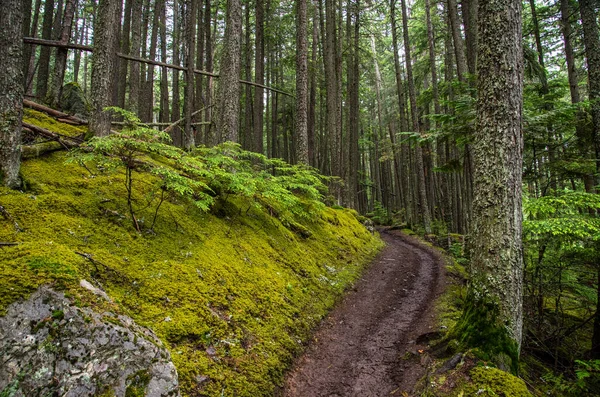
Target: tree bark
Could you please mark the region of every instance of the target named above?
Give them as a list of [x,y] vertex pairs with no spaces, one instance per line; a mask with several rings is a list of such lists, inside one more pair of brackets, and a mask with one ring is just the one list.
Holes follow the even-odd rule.
[[[159,122],[167,122],[169,119],[169,97],[168,76],[168,72],[167,68],[163,66],[161,69],[160,99]],[[159,8],[160,40],[161,62],[166,63],[167,61],[167,50],[166,27],[166,0],[159,0]]]
[[0,53],[4,55],[0,59],[0,183],[10,188],[19,188],[21,183],[19,175],[21,150],[21,137],[23,106],[23,43],[22,39],[23,11],[23,5],[21,0],[1,0],[0,9]]
[[[264,84],[264,53],[265,49],[264,32],[265,23],[264,18],[264,0],[256,0],[256,15],[255,52],[255,81],[260,84]],[[264,102],[264,89],[257,86],[254,90],[254,107],[252,145],[253,151],[260,153],[264,152],[263,143],[263,124]]]
[[195,138],[192,126],[192,116],[194,101],[194,84],[195,78],[194,74],[195,46],[196,32],[195,32],[197,12],[197,0],[186,0],[186,67],[184,97],[184,111],[185,123],[183,139],[183,146],[186,150],[190,150],[195,144]]
[[[408,18],[405,0],[401,0],[403,27],[407,76],[412,124],[412,130],[417,133],[420,132],[420,125],[417,104],[417,97],[412,70],[412,64],[410,43],[408,31]],[[415,148],[415,163],[418,185],[418,196],[421,209],[421,217],[426,234],[431,234],[431,215],[427,197],[427,193],[422,149],[418,142]]]
[[[338,105],[338,100],[340,97],[337,72],[337,45],[336,0],[325,0],[325,23],[326,27],[325,38],[325,54],[324,61],[326,88],[327,93],[326,104],[327,130],[329,145],[331,171],[331,175],[336,176],[341,176],[340,151],[340,125],[339,121],[340,115]],[[337,199],[340,193],[336,187],[333,187],[332,192]]]
[[[51,47],[42,46],[40,50],[39,63],[36,86],[36,96],[41,99],[44,99],[46,95],[48,86],[49,70],[49,66]],[[53,39],[52,34],[54,4],[54,0],[46,0],[44,4],[44,15],[42,25],[42,39],[50,40]]]
[[[25,46],[24,51],[24,63],[28,63],[28,65],[24,65],[24,69],[25,93],[28,95],[33,95],[32,87],[36,66],[36,54],[35,45]],[[32,37],[36,37],[37,33],[39,17],[41,6],[41,0],[36,0],[34,11],[33,21],[31,23],[31,29],[27,32],[27,36]]]
[[307,37],[308,33],[307,20],[307,0],[296,0],[297,10],[297,17],[296,46],[297,50],[296,57],[296,133],[297,140],[296,151],[296,158],[299,163],[308,164],[309,160],[308,151],[308,56],[308,48]]
[[[23,15],[22,30],[22,37],[26,37],[30,36],[31,19],[32,7],[32,0],[22,0],[22,11]],[[27,87],[27,77],[29,73],[29,69],[30,65],[29,61],[32,53],[32,46],[24,46],[23,51],[23,82],[25,90]],[[36,7],[36,15],[40,15],[38,10]],[[37,16],[35,22],[37,24]]]
[[[561,25],[564,44],[564,48],[567,67],[567,75],[569,83],[571,102],[573,104],[577,104],[581,102],[581,98],[578,83],[577,67],[575,61],[575,56],[572,41],[571,8],[569,0],[560,0],[561,20]],[[583,158],[590,158],[591,139],[588,135],[583,127],[584,115],[580,110],[577,115],[577,120],[575,125],[577,140],[577,144],[580,152]],[[592,174],[585,174],[583,179],[586,192],[594,192],[594,178]]]
[[315,140],[316,132],[316,109],[317,71],[319,67],[317,63],[318,41],[318,20],[317,22],[318,14],[313,6],[312,31],[311,56],[310,70],[309,68],[310,83],[309,104],[307,126],[307,145],[309,160],[309,164],[313,167],[317,167],[316,156],[316,144]]
[[586,56],[588,75],[588,94],[591,105],[592,125],[593,123],[592,136],[592,141],[595,153],[596,165],[596,185],[600,184],[600,38],[597,21],[598,16],[594,6],[595,2],[592,0],[579,0],[580,11],[584,35],[584,43]]
[[238,142],[239,138],[239,111],[240,89],[239,81],[241,50],[242,20],[242,9],[240,0],[227,0],[226,19],[226,25],[222,56],[220,64],[221,66],[218,97],[218,115],[217,132],[220,137],[220,142],[229,141]]
[[358,171],[360,166],[359,149],[359,117],[360,113],[359,90],[359,53],[360,49],[359,44],[359,35],[360,31],[359,16],[359,1],[357,0],[352,6],[352,10],[348,10],[347,36],[347,40],[349,51],[347,71],[348,119],[348,143],[347,147],[348,153],[348,167],[349,171],[347,177],[347,203],[351,208],[358,209],[358,186],[359,182],[357,169]]
[[[180,26],[179,19],[181,12],[179,2],[178,0],[174,0],[173,11],[173,63],[178,66],[181,64],[180,53]],[[173,70],[172,92],[173,90],[172,99],[172,108],[171,119],[173,123],[181,118],[180,98],[179,70]],[[171,135],[174,145],[181,147],[183,143],[183,140],[181,132],[181,128],[177,126],[171,130]]]
[[[143,81],[141,97],[142,101],[140,105],[140,118],[142,122],[148,123],[153,121],[154,97],[154,66],[151,64],[147,64],[146,69],[146,74],[141,81]],[[161,4],[161,0],[155,0],[154,3],[152,19],[152,30],[150,36],[150,46],[148,58],[153,61],[156,59],[157,46],[158,40],[159,20]]]
[[[596,166],[596,185],[600,185],[600,38],[597,21],[598,15],[594,7],[596,3],[592,0],[579,0],[581,19],[583,27],[585,49],[588,71],[588,93],[591,104],[592,126],[592,140],[594,149]],[[600,359],[600,299],[597,303],[593,329],[591,354],[593,358]],[[600,282],[600,265],[597,264],[598,279]],[[598,297],[600,298],[600,284],[598,284]]]
[[432,84],[432,91],[434,104],[434,108],[436,115],[441,113],[439,98],[438,82],[436,62],[435,55],[435,40],[433,26],[431,18],[430,5],[430,0],[425,0],[426,13],[426,17],[428,37],[429,59],[431,72]]
[[477,300],[487,300],[498,307],[497,325],[506,327],[509,336],[520,349],[522,337],[522,281],[523,277],[521,176],[523,152],[522,117],[523,69],[522,53],[521,6],[520,0],[492,0],[479,2],[478,102],[477,117],[473,148],[474,166],[474,193],[470,248],[471,254],[471,295]]
[[[58,108],[63,85],[67,59],[68,54],[68,50],[64,48],[58,48],[56,54],[53,77],[49,95],[49,102],[52,107]],[[65,8],[64,18],[63,18],[61,35],[59,40],[63,43],[67,44],[70,40],[73,20],[78,2],[77,0],[67,0]]]
[[[243,92],[244,101],[243,114],[243,127],[240,132],[239,142],[243,149],[253,151],[254,144],[253,127],[254,129],[253,120],[253,89],[249,86],[245,86]],[[252,80],[252,62],[253,46],[251,42],[250,13],[250,7],[246,6],[244,9],[244,23],[243,58],[243,62],[242,66],[245,80]]]
[[466,81],[467,65],[463,41],[457,7],[456,0],[447,0],[448,6],[448,10],[451,24],[450,28],[452,32],[456,59],[457,73],[458,79],[463,82]]
[[476,70],[477,43],[478,41],[477,35],[478,13],[478,4],[479,0],[463,0],[461,1],[465,30],[465,37],[466,57],[469,74],[476,75]]
[[115,15],[119,6],[119,0],[99,0],[97,15],[94,28],[94,51],[92,57],[92,76],[91,87],[92,109],[90,118],[89,131],[91,135],[98,136],[108,136],[110,133],[110,115],[104,111],[105,107],[110,106],[112,97],[112,82],[115,76],[115,57],[114,50],[117,43],[118,20],[116,20]]
[[[206,69],[209,73],[213,71],[213,47],[211,29],[211,23],[212,13],[211,0],[205,0],[205,13],[204,15],[205,19],[204,23],[206,42],[205,48],[206,56]],[[206,87],[205,98],[206,109],[204,118],[207,122],[212,120],[213,78],[208,75]],[[215,141],[212,135],[212,123],[206,125],[204,136],[206,145],[211,145],[215,143]]]
[[[139,57],[141,50],[142,8],[143,4],[142,0],[132,0],[131,23],[131,46],[130,53],[132,56]],[[133,62],[129,64],[130,75],[129,73],[129,94],[128,109],[135,114],[138,115],[139,111],[140,91],[140,77],[141,73],[140,68],[140,64],[136,62]]]

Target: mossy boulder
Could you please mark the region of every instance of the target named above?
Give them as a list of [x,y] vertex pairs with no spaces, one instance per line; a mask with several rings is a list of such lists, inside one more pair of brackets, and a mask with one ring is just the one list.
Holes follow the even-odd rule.
[[463,390],[463,396],[469,396],[473,395],[484,396],[523,397],[532,397],[523,380],[511,374],[496,368],[488,367],[475,367],[470,371],[471,383],[467,384]]
[[60,106],[63,111],[72,115],[76,115],[84,118],[88,116],[90,108],[89,102],[80,85],[74,82],[70,82],[63,86],[60,101]]

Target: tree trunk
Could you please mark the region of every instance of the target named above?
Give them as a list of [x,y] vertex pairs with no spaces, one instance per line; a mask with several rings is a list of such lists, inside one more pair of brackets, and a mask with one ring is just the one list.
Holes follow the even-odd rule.
[[461,35],[461,30],[457,7],[456,0],[447,0],[448,6],[448,11],[451,24],[450,28],[452,32],[456,59],[457,73],[459,81],[465,81],[466,79],[467,67],[463,39]]
[[[595,3],[593,0],[579,0],[581,18],[584,34],[584,41],[588,72],[588,83],[589,99],[591,103],[592,127],[592,139],[596,162],[596,185],[600,185],[600,39],[597,21],[598,17],[597,13],[594,7]],[[600,359],[600,300],[597,304],[593,327],[592,346],[591,354],[593,359]],[[598,280],[600,280],[600,266],[598,266]],[[600,284],[598,284],[598,297],[600,298]]]
[[[36,50],[34,45],[25,46],[24,53],[24,62],[28,62],[27,66],[24,65],[24,70],[26,70],[26,74],[24,74],[25,84],[25,92],[28,96],[33,94],[32,90],[33,80],[35,72],[36,58]],[[31,23],[31,30],[27,32],[27,37],[37,37],[37,33],[39,17],[41,6],[41,0],[36,0],[34,11],[33,21]]]
[[[48,94],[51,107],[58,108],[62,91],[62,87],[64,82],[64,78],[68,53],[68,49],[64,48],[58,48],[56,54],[52,84],[50,88],[50,93]],[[78,0],[67,0],[65,10],[60,38],[61,43],[66,44],[70,41],[73,19],[77,8]]]
[[312,167],[317,167],[316,157],[316,145],[315,141],[316,129],[316,106],[317,74],[318,66],[317,62],[318,42],[318,30],[317,13],[315,9],[312,21],[312,31],[311,66],[309,70],[310,80],[309,107],[308,111],[307,132],[307,140],[309,163]]
[[[412,64],[410,44],[408,30],[408,18],[405,0],[401,0],[404,38],[407,76],[409,91],[409,95],[411,111],[412,127],[414,132],[420,132],[419,118],[416,98],[417,98],[412,69]],[[431,218],[427,195],[422,149],[418,142],[415,148],[415,163],[418,185],[418,194],[421,211],[421,216],[426,234],[431,234]]]
[[[243,91],[244,102],[243,117],[243,127],[240,132],[239,141],[243,149],[253,151],[254,144],[253,126],[253,87],[246,85]],[[244,53],[242,66],[244,75],[244,79],[248,81],[252,80],[252,59],[253,47],[251,43],[250,12],[250,6],[244,6],[244,29],[243,52]]]
[[94,49],[92,61],[91,98],[92,98],[92,112],[90,118],[89,131],[91,135],[98,136],[108,136],[110,133],[111,122],[110,115],[102,109],[110,105],[112,97],[111,92],[112,87],[112,82],[115,76],[115,57],[114,50],[118,40],[117,35],[119,21],[115,17],[117,11],[119,6],[119,0],[99,0],[97,15],[94,28]]
[[600,39],[597,21],[598,16],[594,6],[595,2],[592,0],[579,0],[581,17],[584,35],[584,41],[588,73],[588,83],[589,99],[591,103],[591,111],[593,128],[592,131],[592,141],[595,153],[596,165],[596,185],[600,184]]
[[[212,15],[211,0],[205,0],[205,13],[204,15],[205,19],[204,23],[206,42],[205,48],[206,56],[206,69],[209,73],[213,71],[213,49],[211,29],[211,21]],[[204,136],[206,145],[211,145],[215,143],[212,128],[212,112],[213,90],[213,77],[209,76],[208,75],[207,80],[205,97],[206,109],[204,119],[211,123],[206,126]]]
[[196,32],[195,32],[197,12],[197,0],[186,0],[186,7],[186,67],[184,97],[184,111],[185,123],[183,139],[183,146],[187,151],[194,147],[195,143],[195,138],[192,126],[192,117],[194,101],[194,84],[195,78],[194,74],[195,46]]
[[[168,69],[165,67],[161,67],[160,101],[159,122],[168,122],[169,118],[169,98],[168,75]],[[167,61],[167,50],[166,27],[166,0],[159,0],[159,13],[160,17],[159,21],[160,27],[160,40],[161,62],[166,63]]]
[[[22,37],[34,37],[29,35],[30,31],[31,24],[32,0],[22,0],[22,11],[23,15],[22,30]],[[29,61],[34,47],[30,45],[26,45],[23,49],[23,83],[25,90],[27,87],[27,77],[29,73],[29,69],[30,65]],[[36,7],[36,17],[39,12]],[[35,22],[37,24],[37,16]]]
[[[255,45],[256,49],[255,56],[255,81],[259,84],[264,84],[264,53],[265,49],[264,34],[264,0],[256,0],[256,22]],[[264,91],[262,87],[254,87],[254,104],[253,131],[252,140],[253,142],[252,147],[255,152],[263,153],[263,123],[264,101]]]
[[509,336],[515,343],[517,355],[520,348],[522,337],[522,283],[523,273],[521,189],[523,148],[522,120],[523,64],[522,58],[521,5],[520,0],[492,0],[479,3],[478,106],[473,148],[474,166],[474,194],[470,249],[471,253],[471,295],[476,302],[491,303],[498,309],[497,326],[506,328]]
[[[178,66],[181,64],[180,56],[180,27],[179,18],[181,12],[179,2],[178,0],[174,0],[173,11],[173,63]],[[173,74],[172,91],[173,89],[172,106],[172,111],[171,118],[172,122],[178,121],[181,117],[180,99],[179,72],[177,69],[173,69]],[[171,135],[174,145],[181,147],[183,143],[183,140],[180,127],[176,126],[171,131]]]
[[242,25],[242,9],[240,0],[227,0],[225,37],[224,38],[223,50],[220,64],[221,66],[218,99],[218,115],[217,132],[220,137],[220,142],[230,141],[234,142],[238,142],[239,138],[239,111],[240,89],[239,79],[240,69],[240,60]]
[[427,27],[428,37],[429,59],[431,72],[432,84],[432,90],[434,105],[434,110],[437,115],[441,113],[439,98],[438,81],[436,64],[435,55],[435,40],[433,26],[430,13],[430,0],[425,0],[426,14]]
[[[336,4],[335,0],[325,0],[325,4],[326,32],[324,65],[327,96],[326,100],[327,130],[329,145],[331,171],[331,175],[336,176],[341,176],[340,151],[339,143],[340,139],[339,134],[340,130],[338,100],[340,98],[337,71],[337,41],[336,14]],[[334,186],[332,190],[334,197],[339,198],[340,191]]]
[[[149,63],[146,67],[146,75],[142,80],[143,82],[140,109],[140,118],[142,122],[149,123],[153,121],[154,97],[154,66]],[[160,11],[161,5],[161,0],[155,0],[154,2],[152,22],[152,31],[150,37],[150,48],[148,56],[148,59],[155,61],[156,57],[158,37]]]
[[461,1],[465,30],[465,37],[466,57],[469,73],[475,76],[476,72],[477,37],[478,4],[479,0],[463,0]]
[[[36,88],[36,96],[41,99],[44,99],[46,95],[48,86],[49,71],[49,67],[51,47],[45,46],[41,46],[39,60]],[[53,38],[52,33],[54,5],[54,0],[46,0],[44,4],[44,15],[42,25],[42,39],[50,40]]]
[[23,43],[22,39],[23,5],[21,0],[2,0],[0,7],[0,51],[3,55],[0,59],[0,183],[10,188],[18,188],[21,184],[19,176],[21,149],[21,137],[23,106]]
[[360,166],[359,149],[359,117],[360,113],[359,90],[359,78],[360,74],[359,69],[359,35],[360,31],[359,16],[359,4],[358,0],[353,5],[352,12],[348,11],[348,16],[347,39],[349,51],[347,72],[348,74],[347,82],[348,106],[348,139],[349,143],[347,146],[348,154],[348,167],[349,171],[347,177],[347,202],[350,207],[355,209],[359,209],[358,198],[358,190],[359,186],[358,171]]
[[[581,102],[580,91],[579,92],[577,69],[572,41],[571,11],[571,7],[568,0],[560,0],[561,20],[561,25],[564,43],[565,56],[567,65],[567,72],[571,98],[571,104],[577,104]],[[589,159],[590,155],[589,150],[592,145],[590,136],[586,133],[586,129],[583,128],[584,116],[580,110],[577,115],[577,119],[575,127],[577,139],[577,143],[580,153],[583,158]],[[585,189],[588,193],[595,191],[594,186],[594,179],[592,174],[585,174],[583,178]]]
[[[121,32],[121,52],[124,54],[131,55],[130,41],[131,25],[131,17],[133,0],[125,0],[123,24]],[[128,62],[125,60],[121,60],[118,65],[118,74],[120,83],[117,88],[117,96],[118,98],[117,103],[120,108],[125,108],[126,104],[125,99],[126,99]]]
[[[143,3],[142,0],[132,0],[131,27],[131,46],[130,55],[137,57],[139,57],[141,51],[142,7]],[[136,62],[130,62],[129,65],[130,72],[129,79],[129,97],[128,110],[137,115],[139,112],[140,88],[140,63]]]
[[[196,69],[200,70],[204,70],[204,51],[205,39],[204,14],[204,10],[202,1],[199,1],[197,8],[197,17],[196,62]],[[195,78],[195,94],[194,109],[200,109],[206,106],[203,97],[203,86],[204,76],[196,73]],[[205,141],[203,134],[203,130],[201,126],[195,128],[195,141],[196,145],[200,144]],[[200,113],[192,120],[198,122],[202,121],[202,113]]]
[[296,133],[297,140],[296,151],[296,158],[299,163],[308,164],[309,160],[308,151],[308,86],[308,48],[307,37],[308,33],[307,24],[307,0],[299,0],[296,2],[297,8],[297,20],[296,43],[297,52],[296,57]]

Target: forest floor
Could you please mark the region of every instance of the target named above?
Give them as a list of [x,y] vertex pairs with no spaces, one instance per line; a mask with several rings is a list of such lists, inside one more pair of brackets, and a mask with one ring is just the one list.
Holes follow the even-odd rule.
[[445,283],[444,263],[439,254],[432,249],[397,231],[381,230],[381,236],[387,245],[373,262],[352,290],[323,322],[303,355],[299,358],[286,379],[283,396],[290,397],[321,396],[338,397],[361,396],[412,396],[415,383],[425,375],[428,357],[421,354],[436,331],[434,301],[443,291]]

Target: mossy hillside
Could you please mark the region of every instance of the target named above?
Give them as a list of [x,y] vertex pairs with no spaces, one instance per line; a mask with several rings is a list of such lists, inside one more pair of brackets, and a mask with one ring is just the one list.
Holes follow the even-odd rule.
[[[162,203],[153,232],[148,232],[156,207],[156,200],[149,188],[149,176],[140,176],[134,181],[136,213],[142,225],[143,234],[135,232],[128,217],[122,169],[93,175],[80,166],[65,163],[65,153],[44,157],[23,163],[22,175],[30,189],[26,193],[0,189],[0,203],[11,218],[0,218],[0,241],[21,243],[0,249],[0,312],[13,301],[27,296],[42,284],[54,284],[82,304],[129,315],[142,325],[151,327],[166,344],[178,369],[184,395],[225,395],[248,396],[271,395],[274,387],[281,382],[283,372],[315,326],[347,286],[357,278],[363,266],[381,247],[380,240],[366,231],[351,211],[327,209],[312,222],[302,223],[310,234],[292,232],[278,220],[246,200],[230,198],[219,211],[220,217],[202,212],[189,202],[172,198]],[[98,282],[115,301],[112,305],[77,287],[81,278]]]

